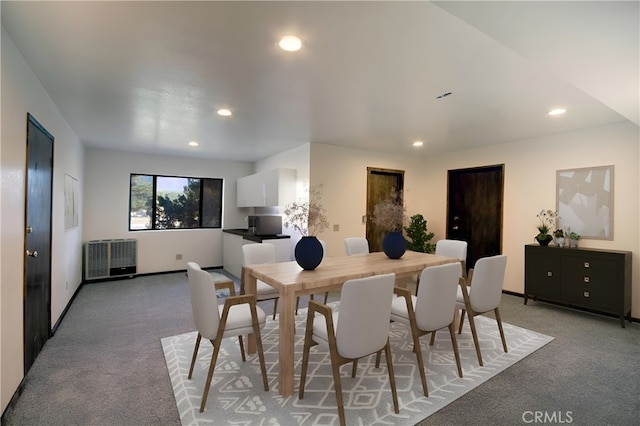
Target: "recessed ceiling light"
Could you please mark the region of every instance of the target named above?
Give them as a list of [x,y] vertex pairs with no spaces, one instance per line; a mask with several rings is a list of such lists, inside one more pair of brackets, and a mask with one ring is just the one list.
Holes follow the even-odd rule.
[[229,109],[223,108],[217,110],[217,114],[221,116],[225,116],[225,117],[233,115],[232,114],[232,113]]
[[548,112],[548,115],[552,115],[552,116],[556,115],[560,115],[565,113],[566,111],[566,109],[562,108],[555,108]]
[[292,35],[288,35],[283,37],[282,37],[278,43],[279,47],[284,50],[292,52],[300,50],[302,46],[302,42],[300,38]]
[[194,147],[199,146],[199,143],[195,141],[191,141],[187,144],[190,146]]
[[415,140],[417,141],[414,141],[412,145],[415,147],[420,147],[424,145],[424,142],[419,140]]

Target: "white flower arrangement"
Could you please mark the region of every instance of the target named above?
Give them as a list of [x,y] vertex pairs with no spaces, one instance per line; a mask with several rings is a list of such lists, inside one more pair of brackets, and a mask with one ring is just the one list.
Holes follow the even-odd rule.
[[315,185],[308,189],[307,199],[300,199],[285,206],[284,212],[285,218],[284,225],[289,228],[293,228],[303,236],[315,236],[327,228],[329,224],[326,214],[326,210],[322,204],[322,185]]
[[540,220],[541,224],[537,227],[540,234],[548,234],[554,225],[556,220],[560,218],[557,211],[547,210],[542,209],[537,215],[538,219]]
[[372,222],[388,232],[401,232],[403,228],[403,225],[406,220],[406,209],[403,203],[402,191],[398,191],[392,190],[388,198],[385,200],[375,205],[371,217]]

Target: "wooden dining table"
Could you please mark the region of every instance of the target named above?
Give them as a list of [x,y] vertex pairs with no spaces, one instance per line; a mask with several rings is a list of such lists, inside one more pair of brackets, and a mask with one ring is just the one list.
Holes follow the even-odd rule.
[[[260,280],[279,290],[279,393],[284,397],[292,395],[294,390],[294,371],[295,313],[297,296],[318,293],[338,289],[348,280],[389,273],[396,273],[396,284],[402,287],[406,286],[406,279],[417,275],[426,267],[458,262],[460,259],[411,251],[407,251],[400,259],[390,259],[382,252],[348,256],[326,257],[315,270],[303,270],[295,261],[243,266],[242,279],[247,293],[256,294],[256,280]],[[248,339],[248,352],[255,353],[255,340],[251,334]]]

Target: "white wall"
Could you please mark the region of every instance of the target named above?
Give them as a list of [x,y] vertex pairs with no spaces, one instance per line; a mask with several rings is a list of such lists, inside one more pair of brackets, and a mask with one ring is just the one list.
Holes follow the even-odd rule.
[[[308,188],[309,183],[310,149],[310,144],[303,145],[283,152],[259,161],[255,163],[255,168],[256,172],[260,172],[280,168],[285,168],[296,169],[296,196],[298,199],[306,197],[305,188]],[[301,237],[295,230],[287,228],[283,226],[283,233],[291,236],[291,259],[294,259],[294,254],[295,246]],[[285,206],[279,206],[279,211],[281,215]]]
[[453,153],[421,160],[365,151],[346,149],[328,145],[312,144],[311,155],[311,182],[325,184],[325,204],[331,224],[340,224],[340,232],[328,231],[320,235],[330,244],[329,250],[342,250],[342,239],[347,236],[364,235],[365,227],[360,220],[366,209],[366,166],[405,170],[405,190],[408,214],[422,213],[428,221],[429,230],[435,233],[434,241],[445,237],[447,170],[499,164],[505,164],[503,243],[503,252],[509,256],[504,289],[519,293],[524,291],[524,245],[533,242],[537,224],[536,214],[542,209],[556,209],[555,170],[613,164],[615,168],[614,185],[614,239],[610,241],[582,239],[580,244],[585,247],[633,251],[633,317],[640,317],[640,286],[638,262],[640,239],[639,208],[639,128],[632,123],[622,123],[479,149]]
[[310,144],[307,143],[298,147],[291,149],[267,158],[260,160],[255,163],[255,171],[256,173],[279,168],[288,168],[297,170],[297,182],[308,182],[309,178]]
[[0,249],[0,319],[0,369],[1,385],[0,400],[3,412],[23,377],[23,287],[25,227],[26,125],[28,111],[54,136],[54,153],[52,231],[51,321],[54,326],[81,281],[81,246],[82,214],[80,210],[80,227],[64,230],[64,175],[68,174],[78,179],[82,191],[84,150],[79,140],[28,66],[2,27],[1,44],[1,116],[2,122],[0,152],[1,173],[0,222],[1,226]]
[[[322,184],[324,188],[323,202],[327,212],[327,217],[330,223],[329,229],[318,236],[326,241],[329,254],[335,256],[344,254],[344,237],[365,236],[366,227],[362,220],[366,213],[367,167],[405,170],[404,197],[408,216],[420,213],[422,187],[418,181],[422,175],[420,162],[413,157],[346,148],[322,144],[311,144],[311,153],[310,179],[312,184]],[[334,231],[334,225],[338,226],[339,231]]]
[[[85,215],[83,234],[84,241],[101,239],[134,238],[138,240],[138,274],[186,269],[186,262],[195,261],[203,267],[222,266],[222,229],[197,229],[162,231],[128,231],[129,191],[129,182],[131,173],[224,179],[223,228],[239,228],[245,226],[243,219],[245,215],[236,205],[236,179],[252,173],[253,163],[201,159],[197,158],[143,154],[87,148],[86,153],[86,177],[84,207]],[[181,260],[176,259],[177,254],[183,255]]]

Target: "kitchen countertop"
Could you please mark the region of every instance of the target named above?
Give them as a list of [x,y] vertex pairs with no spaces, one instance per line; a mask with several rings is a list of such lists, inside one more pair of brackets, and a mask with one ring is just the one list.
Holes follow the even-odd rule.
[[223,229],[223,231],[228,233],[240,236],[244,239],[251,241],[257,242],[261,242],[264,240],[283,239],[290,238],[290,235],[281,234],[267,235],[255,235],[248,232],[248,229]]

